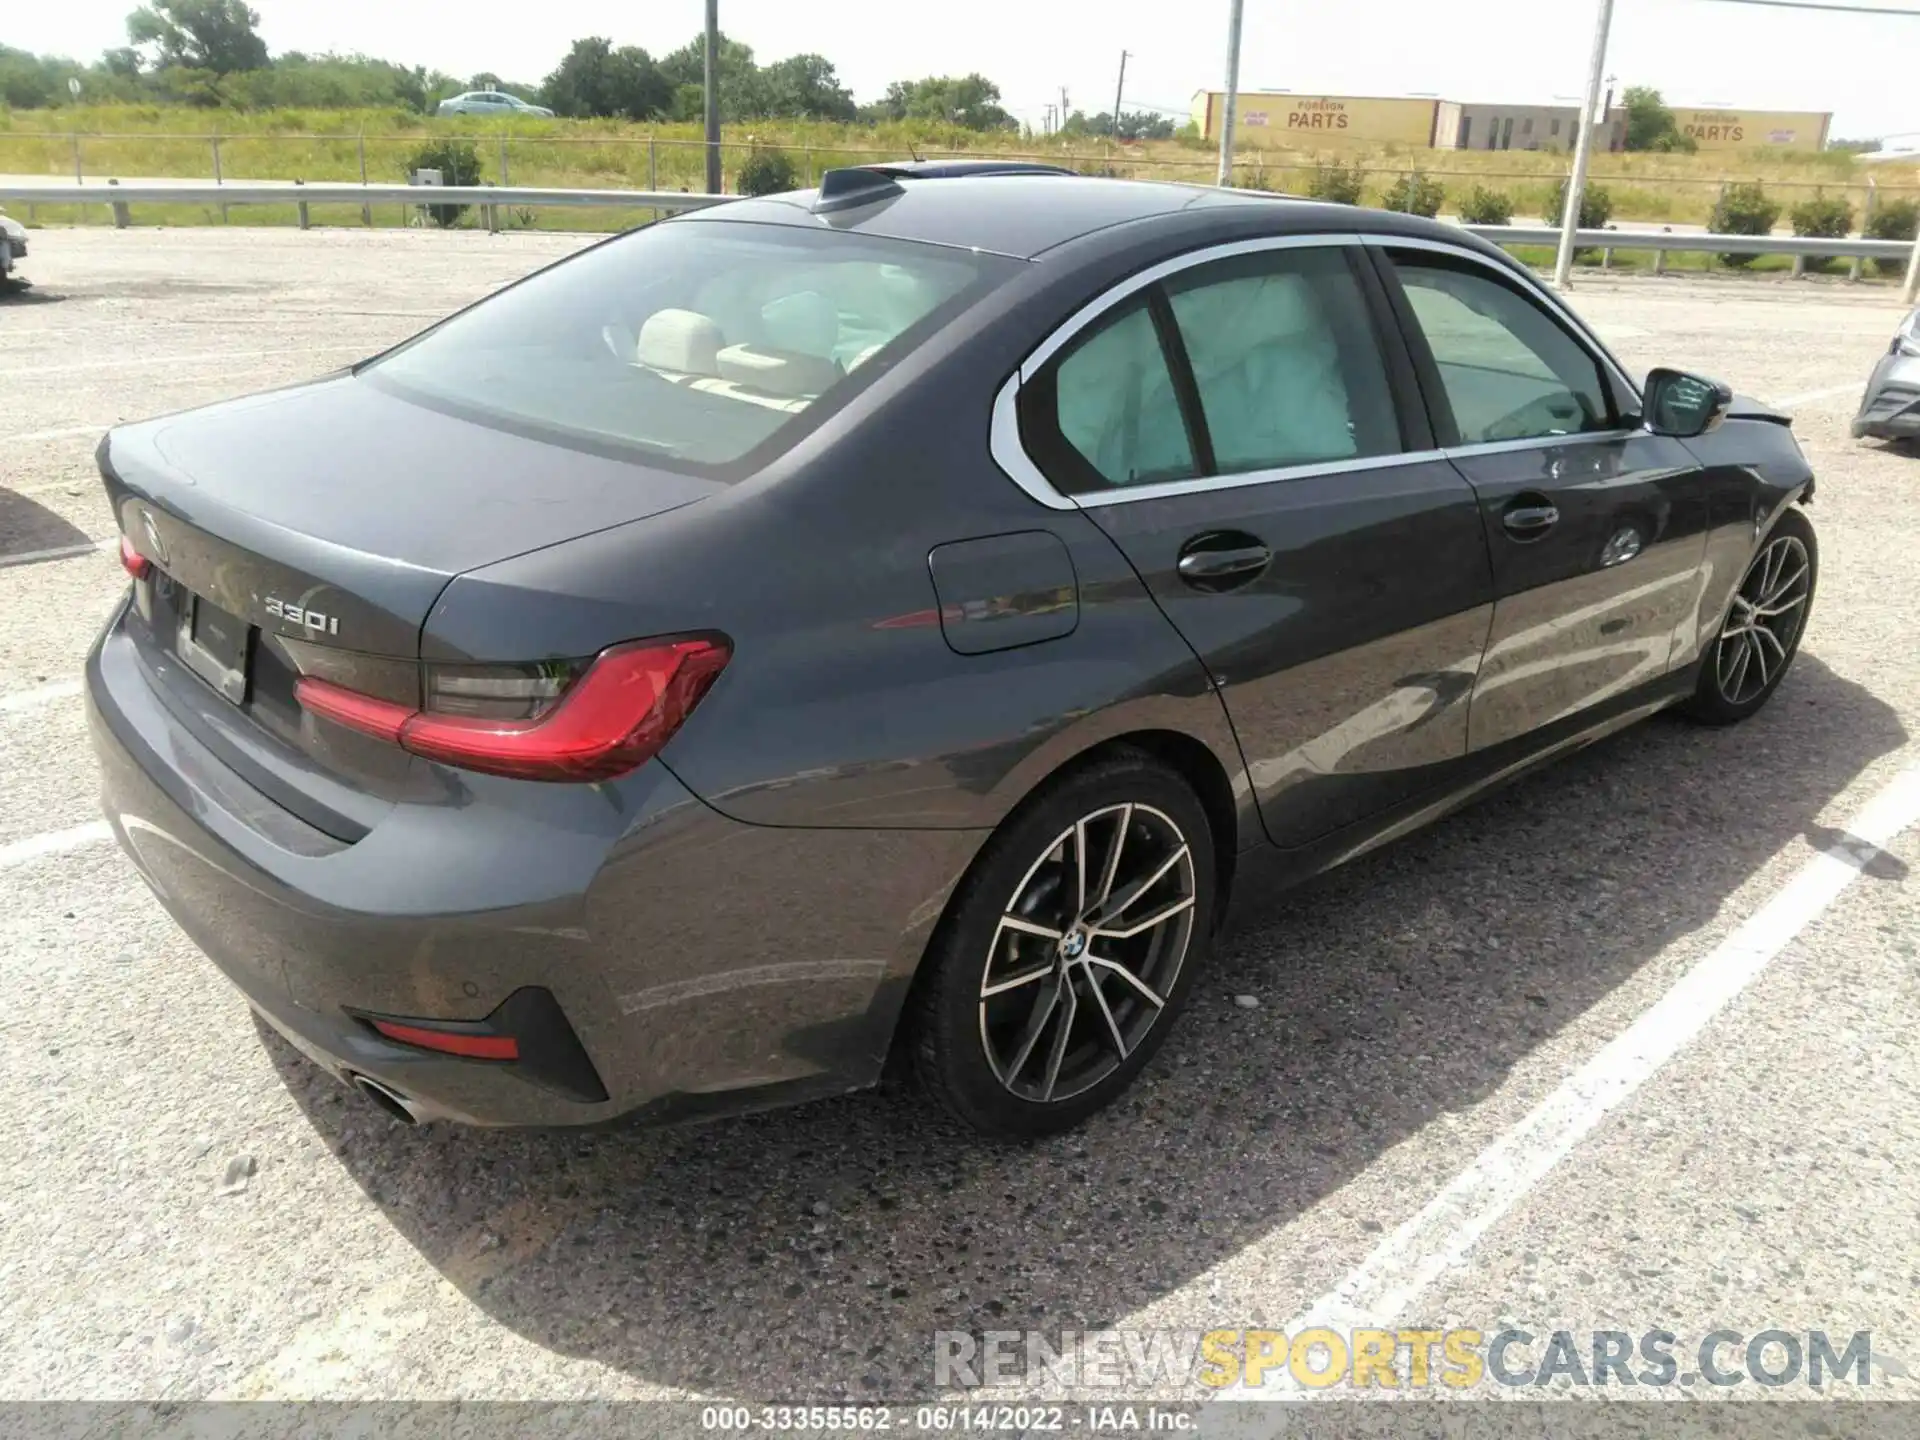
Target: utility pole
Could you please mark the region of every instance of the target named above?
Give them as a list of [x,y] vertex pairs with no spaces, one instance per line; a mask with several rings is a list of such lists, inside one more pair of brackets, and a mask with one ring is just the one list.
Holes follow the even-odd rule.
[[1572,174],[1568,184],[1554,278],[1555,288],[1563,290],[1568,287],[1575,249],[1575,236],[1579,223],[1596,118],[1596,109],[1600,103],[1613,5],[1613,0],[1599,0],[1594,43],[1580,129],[1577,136]]
[[704,73],[704,119],[706,162],[706,189],[709,194],[721,194],[723,185],[720,143],[719,74],[719,54],[718,0],[706,0],[705,56]]
[[1069,113],[1068,108],[1068,90],[1062,85],[1060,93],[1059,128],[1064,131]]
[[1123,49],[1120,56],[1119,75],[1116,87],[1116,96],[1112,113],[1111,139],[1117,143],[1120,139],[1120,121],[1126,63],[1130,53]]
[[1226,187],[1232,183],[1232,164],[1243,14],[1243,0],[1230,0],[1230,10],[1225,101],[1221,132],[1217,184]]

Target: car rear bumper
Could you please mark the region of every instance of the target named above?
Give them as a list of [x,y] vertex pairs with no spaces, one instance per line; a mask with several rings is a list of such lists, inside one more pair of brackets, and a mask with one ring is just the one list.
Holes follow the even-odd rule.
[[[949,891],[981,837],[972,832],[820,831],[756,827],[725,819],[698,800],[657,760],[616,787],[534,786],[524,781],[456,788],[460,804],[403,804],[352,845],[322,835],[251,789],[175,720],[118,617],[88,656],[87,708],[102,771],[104,809],[118,839],[172,917],[267,1021],[312,1060],[344,1081],[364,1076],[402,1097],[418,1117],[488,1125],[587,1125],[727,1113],[857,1088],[878,1078],[908,981]],[[608,1097],[595,1102],[509,1063],[442,1056],[381,1038],[362,1016],[479,1022],[523,990],[550,993]]]

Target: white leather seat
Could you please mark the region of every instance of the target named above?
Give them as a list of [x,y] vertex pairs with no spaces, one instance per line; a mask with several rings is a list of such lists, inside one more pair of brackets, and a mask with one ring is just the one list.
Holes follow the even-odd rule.
[[710,376],[719,375],[718,355],[724,344],[724,337],[719,327],[710,317],[695,311],[669,308],[655,312],[643,323],[638,339],[635,358],[641,365],[676,373]]

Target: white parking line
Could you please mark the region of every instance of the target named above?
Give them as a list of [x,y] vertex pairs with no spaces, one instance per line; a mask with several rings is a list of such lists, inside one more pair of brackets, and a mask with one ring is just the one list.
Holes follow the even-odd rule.
[[4,555],[0,555],[0,569],[85,555],[117,546],[117,539],[103,539],[59,547]]
[[[1348,1276],[1284,1329],[1287,1335],[1320,1325],[1337,1328],[1390,1326],[1422,1291],[1463,1260],[1476,1243],[1604,1118],[1685,1046],[1762,972],[1775,957],[1854,883],[1878,850],[1920,819],[1920,765],[1904,770],[1864,805],[1840,841],[1821,850],[1764,906],[1693,967],[1641,1016],[1481,1154],[1414,1216],[1395,1230]],[[1283,1377],[1274,1394],[1300,1394]]]
[[105,820],[99,820],[62,830],[33,836],[0,847],[0,871],[52,855],[59,854],[111,839],[113,832]]
[[77,679],[46,684],[36,688],[0,696],[0,713],[18,713],[78,695],[82,687]]
[[1864,388],[1864,383],[1857,380],[1840,385],[1832,386],[1775,400],[1769,403],[1780,409],[1786,409],[1842,395],[1858,395]]

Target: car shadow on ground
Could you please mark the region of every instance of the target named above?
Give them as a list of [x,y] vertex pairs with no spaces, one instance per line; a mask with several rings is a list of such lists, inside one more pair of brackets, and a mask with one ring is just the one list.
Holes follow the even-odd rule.
[[20,306],[61,302],[69,298],[66,294],[35,287],[31,281],[11,277],[0,280],[0,305]]
[[46,550],[86,543],[91,537],[53,510],[0,485],[0,558],[35,551]]
[[[273,1059],[314,1126],[397,1229],[492,1318],[538,1344],[652,1381],[752,1399],[911,1398],[929,1393],[934,1330],[1097,1327],[1148,1304],[1294,1219],[1427,1124],[1485,1098],[1536,1047],[1589,1010],[1677,939],[1714,922],[1730,894],[1794,839],[1829,840],[1818,813],[1871,763],[1907,739],[1893,710],[1807,654],[1765,713],[1738,729],[1708,730],[1660,717],[1538,773],[1452,818],[1292,893],[1217,949],[1176,1032],[1131,1097],[1078,1132],[1030,1146],[991,1145],[930,1117],[910,1096],[859,1097],[684,1131],[580,1135],[490,1133],[394,1124],[271,1038]],[[1219,1323],[1284,1323],[1288,1315],[1232,1314]],[[1353,1217],[1355,1257],[1373,1242]],[[476,1246],[511,1258],[474,1266]]]

